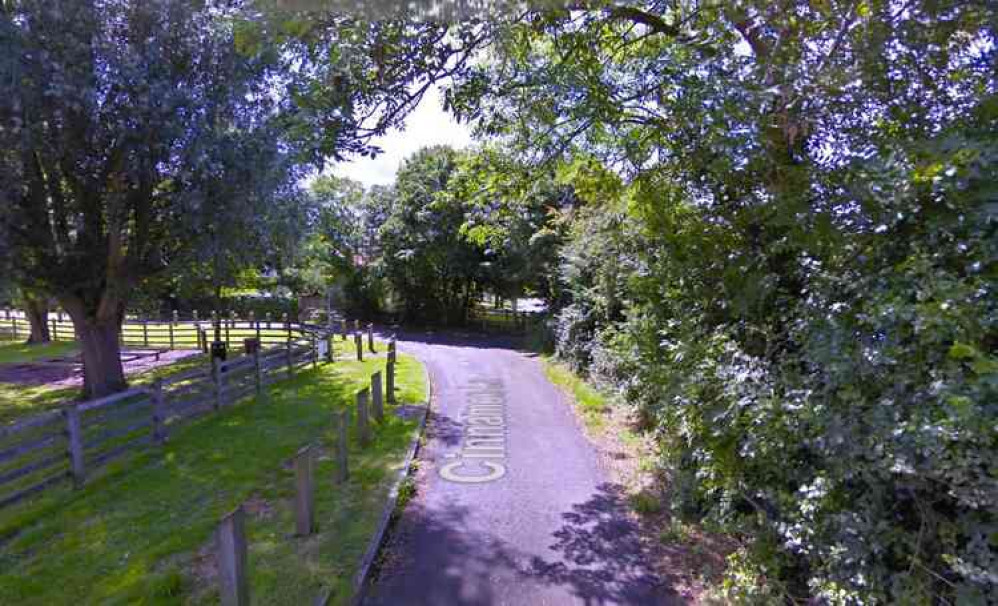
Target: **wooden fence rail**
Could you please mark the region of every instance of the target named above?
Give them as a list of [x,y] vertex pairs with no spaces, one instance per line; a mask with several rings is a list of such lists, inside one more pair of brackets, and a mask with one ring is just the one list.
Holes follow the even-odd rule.
[[[154,349],[198,349],[206,351],[209,343],[214,340],[215,319],[194,317],[183,319],[176,316],[168,320],[128,318],[123,322],[119,341],[123,347]],[[241,319],[220,317],[217,321],[220,340],[225,342],[228,348],[241,346],[246,338],[256,338],[264,345],[284,344],[288,339],[298,340],[308,338],[318,331],[326,332],[327,328],[316,325],[282,319],[264,318]],[[16,310],[2,309],[0,313],[0,339],[26,339],[30,333],[30,326],[24,313]],[[49,315],[48,324],[52,341],[76,341],[75,328],[69,316],[63,313],[54,312]],[[202,335],[207,335],[206,341]]]
[[318,354],[314,349],[318,337],[312,337],[286,342],[281,346],[258,350],[253,354],[214,364],[213,369],[197,368],[159,381],[150,387],[139,387],[98,399],[64,406],[61,410],[40,414],[0,428],[0,508],[11,505],[50,487],[70,481],[77,487],[82,486],[96,470],[141,447],[165,442],[176,424],[204,415],[254,394],[260,394],[266,385],[293,375],[297,369],[316,364]]

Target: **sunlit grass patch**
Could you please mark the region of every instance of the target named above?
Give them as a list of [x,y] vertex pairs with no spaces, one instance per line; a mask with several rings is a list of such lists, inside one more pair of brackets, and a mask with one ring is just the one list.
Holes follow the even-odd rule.
[[542,361],[544,370],[547,377],[552,383],[560,387],[570,395],[574,405],[588,430],[598,432],[604,428],[606,421],[605,416],[608,405],[607,397],[574,373],[568,367],[549,356],[543,356]]
[[64,341],[35,344],[27,344],[22,341],[0,341],[0,364],[7,364],[27,362],[43,359],[62,357],[78,353],[78,347],[76,343],[71,341]]
[[[351,479],[344,485],[334,486],[331,447],[332,412],[353,406],[357,389],[367,386],[371,372],[384,368],[384,358],[362,362],[339,360],[270,387],[267,398],[254,398],[193,423],[173,428],[167,445],[124,460],[80,490],[59,489],[11,509],[0,511],[0,536],[15,534],[0,550],[0,604],[133,603],[167,604],[212,602],[216,584],[209,565],[213,551],[212,534],[222,514],[249,500],[247,526],[254,603],[309,603],[323,587],[332,587],[342,599],[380,513],[380,507],[417,425],[389,415],[384,425],[375,430],[375,442],[362,452],[351,438]],[[288,460],[306,443],[316,443],[320,456],[316,466],[316,506],[319,535],[309,539],[295,539],[289,501],[293,493],[293,472]],[[413,403],[424,401],[426,385],[421,364],[400,354],[396,384],[399,401]]]

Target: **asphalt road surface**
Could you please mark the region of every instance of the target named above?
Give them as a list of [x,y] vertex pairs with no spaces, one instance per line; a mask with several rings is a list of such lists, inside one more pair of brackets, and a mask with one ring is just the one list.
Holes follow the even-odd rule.
[[680,602],[668,584],[651,572],[635,525],[625,516],[625,500],[619,487],[612,484],[592,445],[587,441],[564,395],[546,379],[540,363],[529,355],[497,343],[407,335],[399,344],[400,350],[416,355],[428,366],[434,394],[427,443],[422,452],[417,496],[410,502],[388,542],[378,574],[365,596],[364,604],[413,605],[454,605],[671,604]]

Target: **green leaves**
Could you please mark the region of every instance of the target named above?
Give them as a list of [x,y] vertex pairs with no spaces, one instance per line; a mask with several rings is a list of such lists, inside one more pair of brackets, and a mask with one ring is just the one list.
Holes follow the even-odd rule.
[[[495,53],[463,91],[460,80],[454,94],[481,120],[481,133],[499,133],[517,160],[543,171],[555,166],[557,179],[583,201],[566,213],[570,237],[562,249],[561,306],[555,329],[560,355],[596,379],[615,386],[640,410],[660,439],[675,482],[676,508],[714,520],[749,540],[732,575],[732,596],[801,601],[811,597],[833,603],[953,601],[956,596],[994,593],[994,582],[980,573],[994,564],[977,539],[998,523],[981,496],[994,493],[996,393],[996,224],[992,215],[995,183],[994,22],[978,4],[853,2],[791,2],[775,10],[764,1],[696,7],[642,3],[616,10],[542,13],[495,27]],[[466,232],[479,239],[494,235],[476,223]]]

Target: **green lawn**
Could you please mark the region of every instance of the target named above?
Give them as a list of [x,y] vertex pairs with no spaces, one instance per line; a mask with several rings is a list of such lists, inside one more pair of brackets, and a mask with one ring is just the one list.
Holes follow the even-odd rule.
[[[17,530],[15,537],[0,548],[0,604],[137,603],[158,604],[213,603],[218,599],[211,571],[212,534],[221,515],[250,498],[251,507],[247,520],[253,600],[261,604],[308,604],[323,587],[333,587],[336,602],[347,600],[349,583],[379,517],[384,499],[416,427],[415,421],[403,421],[391,415],[376,431],[376,442],[362,452],[351,437],[351,480],[342,486],[332,485],[331,412],[353,405],[356,389],[367,384],[371,372],[384,367],[383,357],[360,362],[340,360],[302,373],[293,381],[272,385],[267,399],[253,399],[172,431],[168,444],[117,464],[82,490],[57,489],[20,506],[0,511],[0,537]],[[289,458],[308,441],[319,444],[321,452],[316,469],[316,507],[320,534],[307,540],[294,538],[290,501],[294,482]],[[402,402],[423,402],[426,390],[424,368],[412,358],[400,354],[396,387]]]
[[[0,382],[0,426],[10,423],[21,417],[50,410],[79,397],[80,390],[74,387],[58,388],[47,385],[34,386]],[[75,342],[65,341],[30,346],[20,342],[0,341],[0,365],[73,355],[79,352]],[[186,371],[200,364],[207,364],[207,357],[196,354],[168,366],[163,366],[129,377],[129,382],[133,385],[147,384],[158,378]],[[334,346],[338,359],[350,360],[355,356],[352,337],[346,342],[337,337]],[[375,350],[383,357],[387,349],[387,343],[375,340]],[[364,344],[365,356],[370,356],[365,335]],[[241,347],[235,347],[234,353],[241,353]],[[231,339],[236,343],[236,336]]]
[[27,362],[40,359],[74,355],[78,350],[76,343],[70,341],[56,342],[44,344],[28,345],[20,341],[0,341],[0,364]]
[[[0,382],[0,426],[10,423],[21,417],[50,410],[79,397],[81,389],[74,387],[54,387],[50,385],[28,385]],[[79,351],[75,342],[59,342],[29,346],[22,343],[2,342],[0,346],[0,365],[73,355]],[[130,377],[130,384],[141,385],[173,373],[183,372],[201,364],[206,364],[206,357],[199,355],[195,355],[171,364],[152,369]]]

